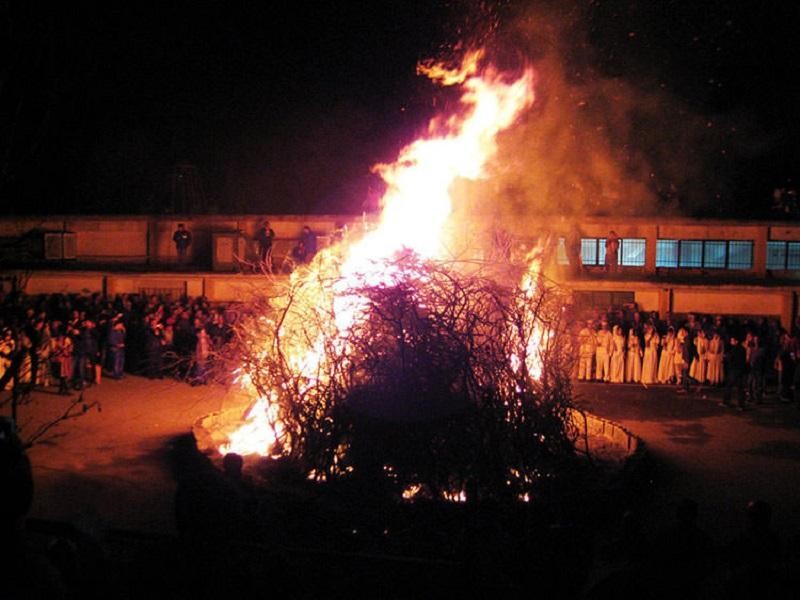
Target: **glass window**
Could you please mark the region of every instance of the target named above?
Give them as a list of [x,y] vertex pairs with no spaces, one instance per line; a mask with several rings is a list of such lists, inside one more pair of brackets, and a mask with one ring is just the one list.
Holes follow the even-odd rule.
[[792,270],[800,270],[800,242],[788,242],[786,252],[786,268]]
[[728,252],[729,252],[728,265],[728,269],[748,269],[752,268],[752,264],[753,242],[749,241],[729,241],[729,245]]
[[703,266],[707,268],[719,268],[721,269],[726,267],[727,244],[723,241],[704,241]]
[[678,268],[678,252],[679,244],[677,240],[657,240],[656,245],[656,267]]
[[606,259],[606,247],[605,249],[606,242],[606,238],[601,238],[597,240],[598,242],[598,265],[605,265]]
[[620,245],[620,264],[624,266],[644,266],[645,260],[646,239],[641,238],[622,238]]
[[787,243],[783,241],[767,241],[767,269],[776,270],[781,270],[786,268]]
[[597,246],[597,240],[594,238],[585,238],[581,240],[581,260],[583,265],[598,265]]
[[702,267],[703,249],[703,245],[702,241],[690,240],[681,240],[679,250],[679,266],[686,268],[698,268]]

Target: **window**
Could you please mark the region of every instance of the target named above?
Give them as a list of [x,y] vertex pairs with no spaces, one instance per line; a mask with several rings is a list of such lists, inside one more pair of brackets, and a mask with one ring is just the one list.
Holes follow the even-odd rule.
[[702,252],[703,242],[701,241],[687,240],[681,240],[679,244],[679,266],[686,268],[698,268],[702,267],[703,251]]
[[778,270],[786,269],[787,249],[787,243],[780,241],[767,241],[767,269]]
[[794,242],[789,242],[787,245],[787,269],[800,269],[800,243]]
[[722,241],[704,241],[703,266],[707,268],[715,268],[722,269],[726,267],[726,255],[727,253],[726,242]]
[[[646,244],[646,239],[642,238],[621,238],[618,253],[618,263],[622,266],[644,266],[645,262]],[[605,251],[606,238],[581,238],[581,259],[583,265],[597,266],[601,266],[605,264]]]
[[767,241],[767,269],[776,270],[800,270],[800,242],[772,241]]
[[[581,241],[581,260],[583,265],[601,265],[604,263],[598,261],[598,240],[595,238],[583,238]],[[604,243],[603,248],[604,250]]]
[[[656,268],[678,268],[735,269],[751,269],[753,260],[753,241],[721,240],[657,240],[656,251]],[[780,250],[776,247],[771,251],[776,261],[780,258]],[[796,251],[798,268],[800,268],[800,242]]]
[[678,261],[679,241],[675,240],[657,240],[656,247],[656,267],[673,268],[678,268]]
[[748,269],[752,268],[753,242],[749,241],[728,241],[728,254],[727,269]]
[[624,238],[620,240],[620,264],[623,266],[644,266],[645,262],[646,240],[642,238]]

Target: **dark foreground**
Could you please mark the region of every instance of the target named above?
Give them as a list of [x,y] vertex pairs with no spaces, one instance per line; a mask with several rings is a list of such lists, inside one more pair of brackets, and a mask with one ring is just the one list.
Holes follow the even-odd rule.
[[[259,517],[236,544],[226,532],[231,503],[224,484],[218,509],[197,522],[210,525],[187,531],[176,519],[177,482],[186,480],[188,462],[203,471],[185,437],[194,419],[236,399],[215,387],[190,388],[176,382],[133,379],[89,389],[87,398],[100,397],[103,409],[63,425],[57,437],[30,450],[37,488],[29,528],[31,542],[59,559],[83,596],[137,597],[160,590],[173,597],[211,597],[237,592],[298,597],[428,597],[457,594],[468,597],[579,597],[594,589],[595,597],[668,596],[673,591],[662,584],[670,569],[652,570],[649,557],[666,558],[663,532],[675,531],[675,510],[683,498],[692,498],[698,506],[697,526],[704,534],[696,540],[709,558],[692,590],[704,597],[724,597],[732,576],[726,552],[745,530],[745,503],[758,497],[767,501],[774,511],[771,526],[787,550],[800,527],[800,493],[797,488],[797,463],[800,458],[800,410],[773,401],[740,414],[718,407],[713,391],[680,396],[673,389],[584,384],[576,389],[579,402],[598,414],[622,423],[645,440],[650,457],[635,462],[622,478],[608,479],[601,468],[572,470],[571,482],[560,491],[560,502],[510,511],[491,506],[421,504],[388,508],[353,489],[338,490],[333,501],[296,490],[261,501]],[[57,409],[60,398],[39,393],[26,412],[31,418]],[[198,505],[208,496],[198,490],[187,504]]]

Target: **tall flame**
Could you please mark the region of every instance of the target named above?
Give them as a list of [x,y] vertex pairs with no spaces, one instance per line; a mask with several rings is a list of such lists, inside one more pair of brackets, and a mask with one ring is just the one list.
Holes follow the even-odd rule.
[[[357,282],[390,283],[396,275],[382,261],[407,248],[427,259],[447,258],[443,232],[451,216],[453,199],[450,194],[453,183],[460,178],[477,179],[483,176],[486,163],[496,154],[498,133],[511,125],[534,100],[532,70],[526,70],[518,79],[510,81],[492,66],[479,69],[484,54],[482,49],[467,53],[458,69],[439,63],[426,63],[418,66],[418,71],[441,85],[461,85],[464,91],[460,100],[462,109],[445,119],[433,119],[429,125],[428,134],[404,147],[394,163],[374,165],[373,169],[386,181],[387,189],[381,201],[382,211],[377,225],[359,239],[338,250],[343,256],[334,290],[335,328],[341,332],[349,331],[360,315],[363,301],[352,292]],[[245,425],[229,436],[229,443],[219,449],[223,452],[270,454],[270,445],[280,438],[280,423],[276,422],[268,398],[260,398],[259,403],[247,413]],[[304,373],[316,373],[323,356],[321,340],[306,346],[295,356],[288,357],[293,367]],[[296,274],[292,276],[313,279],[316,274]],[[324,264],[324,254],[315,264]]]

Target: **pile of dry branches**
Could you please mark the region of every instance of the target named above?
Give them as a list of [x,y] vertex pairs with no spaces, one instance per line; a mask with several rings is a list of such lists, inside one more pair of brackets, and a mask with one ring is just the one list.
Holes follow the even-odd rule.
[[567,416],[571,398],[569,337],[562,333],[563,295],[541,277],[527,288],[499,284],[486,265],[460,265],[422,260],[406,254],[382,266],[382,277],[325,277],[323,268],[296,278],[282,295],[255,294],[240,316],[230,356],[247,373],[259,396],[272,398],[284,428],[282,450],[305,471],[326,479],[347,476],[373,479],[399,494],[411,487],[434,499],[461,491],[469,498],[503,497],[516,498],[534,494],[537,481],[547,476],[553,463],[573,452],[573,434]]

